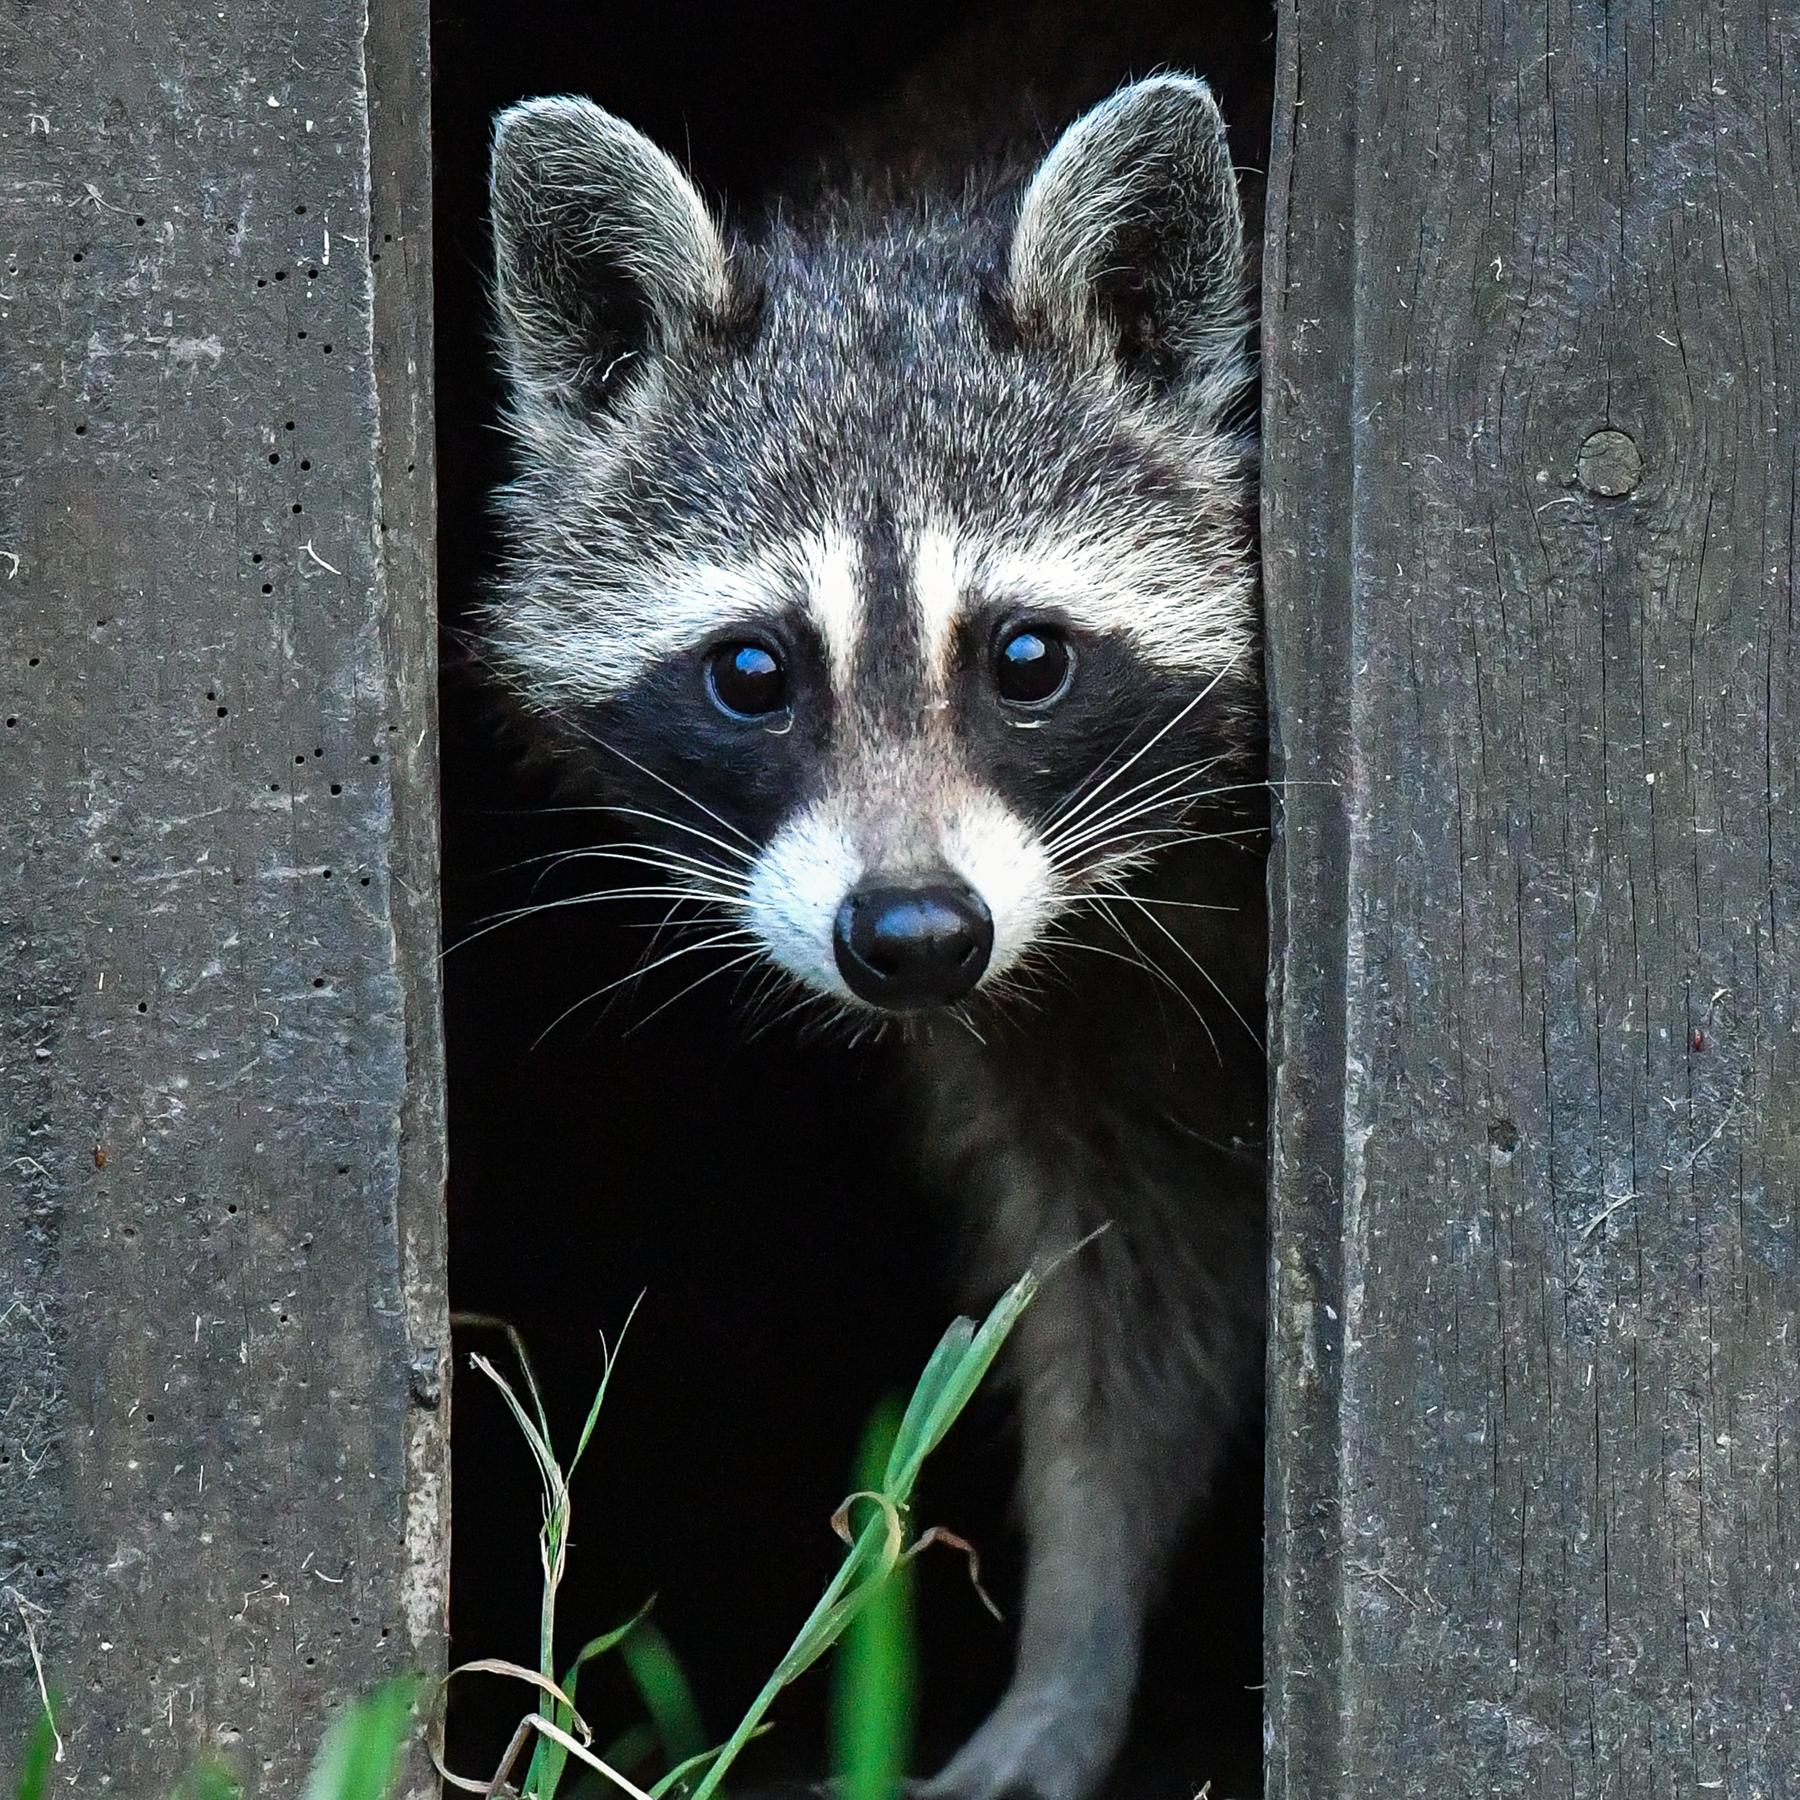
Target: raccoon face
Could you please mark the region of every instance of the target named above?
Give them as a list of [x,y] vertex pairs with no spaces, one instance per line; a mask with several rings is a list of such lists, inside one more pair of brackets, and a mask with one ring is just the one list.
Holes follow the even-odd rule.
[[1245,387],[1242,227],[1221,117],[1203,83],[1168,76],[1127,88],[1071,127],[1028,181],[967,199],[875,208],[842,201],[818,219],[728,240],[682,172],[637,132],[584,100],[534,100],[500,118],[491,176],[498,308],[519,470],[500,498],[510,534],[506,565],[482,624],[489,658],[565,751],[599,773],[672,883],[727,921],[717,942],[756,950],[820,995],[893,1013],[951,1005],[1024,973],[1076,908],[1105,904],[1137,870],[1191,838],[1195,808],[1232,779],[1255,734],[1255,584],[1248,505],[1253,446],[1232,415]]

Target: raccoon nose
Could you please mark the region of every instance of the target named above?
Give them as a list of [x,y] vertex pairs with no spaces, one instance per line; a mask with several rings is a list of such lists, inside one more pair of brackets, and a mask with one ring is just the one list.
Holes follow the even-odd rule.
[[853,993],[872,1004],[894,1010],[911,1010],[955,1001],[974,989],[988,965],[993,943],[993,922],[987,906],[973,890],[961,883],[942,882],[928,885],[868,886],[853,890],[840,907],[835,923],[834,950],[838,968]]

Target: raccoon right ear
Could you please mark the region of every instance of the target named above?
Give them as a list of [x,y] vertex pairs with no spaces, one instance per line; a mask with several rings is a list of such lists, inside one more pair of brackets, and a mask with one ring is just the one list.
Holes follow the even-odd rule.
[[1192,379],[1209,384],[1240,356],[1246,307],[1243,223],[1223,117],[1206,83],[1193,77],[1166,74],[1126,86],[1067,128],[1025,188],[1007,260],[1003,298],[1012,323],[1025,337],[1046,339],[1085,359],[1116,361],[1176,390]]
[[635,129],[584,98],[530,99],[501,113],[494,134],[490,179],[497,303],[505,352],[515,381],[540,399],[585,409],[598,405],[633,359],[675,349],[702,326],[729,313],[732,287],[729,255],[717,225],[696,188],[673,160]]

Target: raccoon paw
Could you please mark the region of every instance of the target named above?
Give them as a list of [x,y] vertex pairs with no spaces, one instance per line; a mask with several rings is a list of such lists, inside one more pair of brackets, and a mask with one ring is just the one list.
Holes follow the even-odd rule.
[[1017,1694],[1009,1696],[937,1776],[911,1786],[913,1800],[1084,1800],[1098,1787],[1114,1757],[1123,1722],[1110,1711]]

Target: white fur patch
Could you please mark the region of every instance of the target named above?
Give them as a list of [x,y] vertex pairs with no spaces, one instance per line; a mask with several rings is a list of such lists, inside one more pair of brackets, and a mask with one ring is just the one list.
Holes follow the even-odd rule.
[[995,795],[977,792],[955,809],[943,827],[942,846],[946,861],[986,903],[994,924],[993,950],[985,981],[1006,972],[1025,953],[1057,910],[1055,876],[1048,855],[1036,833]]
[[[542,706],[599,701],[616,696],[668,659],[699,652],[704,645],[787,610],[797,599],[806,606],[824,642],[833,684],[847,691],[863,614],[854,541],[841,532],[827,531],[788,541],[736,566],[709,560],[661,562],[631,568],[631,587],[517,597],[489,614],[491,634],[504,649],[515,681],[530,703]],[[582,546],[570,540],[562,547],[587,562]]]
[[828,800],[815,803],[786,821],[758,856],[746,890],[746,919],[772,961],[810,987],[847,1002],[853,998],[838,972],[833,945],[834,922],[842,902],[863,873],[862,857]]
[[1084,539],[1048,536],[997,550],[981,560],[980,576],[987,595],[1016,595],[1020,605],[1045,604],[1059,609],[1079,631],[1122,637],[1150,662],[1174,672],[1207,675],[1218,673],[1251,648],[1253,618],[1251,577],[1240,558],[1224,561],[1213,580],[1200,580],[1192,563],[1174,562],[1153,543],[1141,548],[1124,537],[1096,536]]
[[730,567],[707,561],[655,565],[635,571],[631,590],[574,595],[559,606],[547,597],[494,614],[495,635],[504,646],[520,688],[534,704],[583,703],[607,699],[626,689],[663,660],[694,650],[731,625],[767,614],[775,600],[771,570],[757,565]]
[[1015,542],[967,542],[948,524],[934,522],[911,537],[914,599],[921,622],[927,672],[936,689],[947,680],[955,626],[970,604],[1002,601],[1028,611],[1037,605],[1057,610],[1080,632],[1119,636],[1155,665],[1179,673],[1205,676],[1218,673],[1251,648],[1253,616],[1251,580],[1240,558],[1222,559],[1218,577],[1202,581],[1191,561],[1176,561],[1154,543],[1135,545],[1126,533],[1028,537]]

